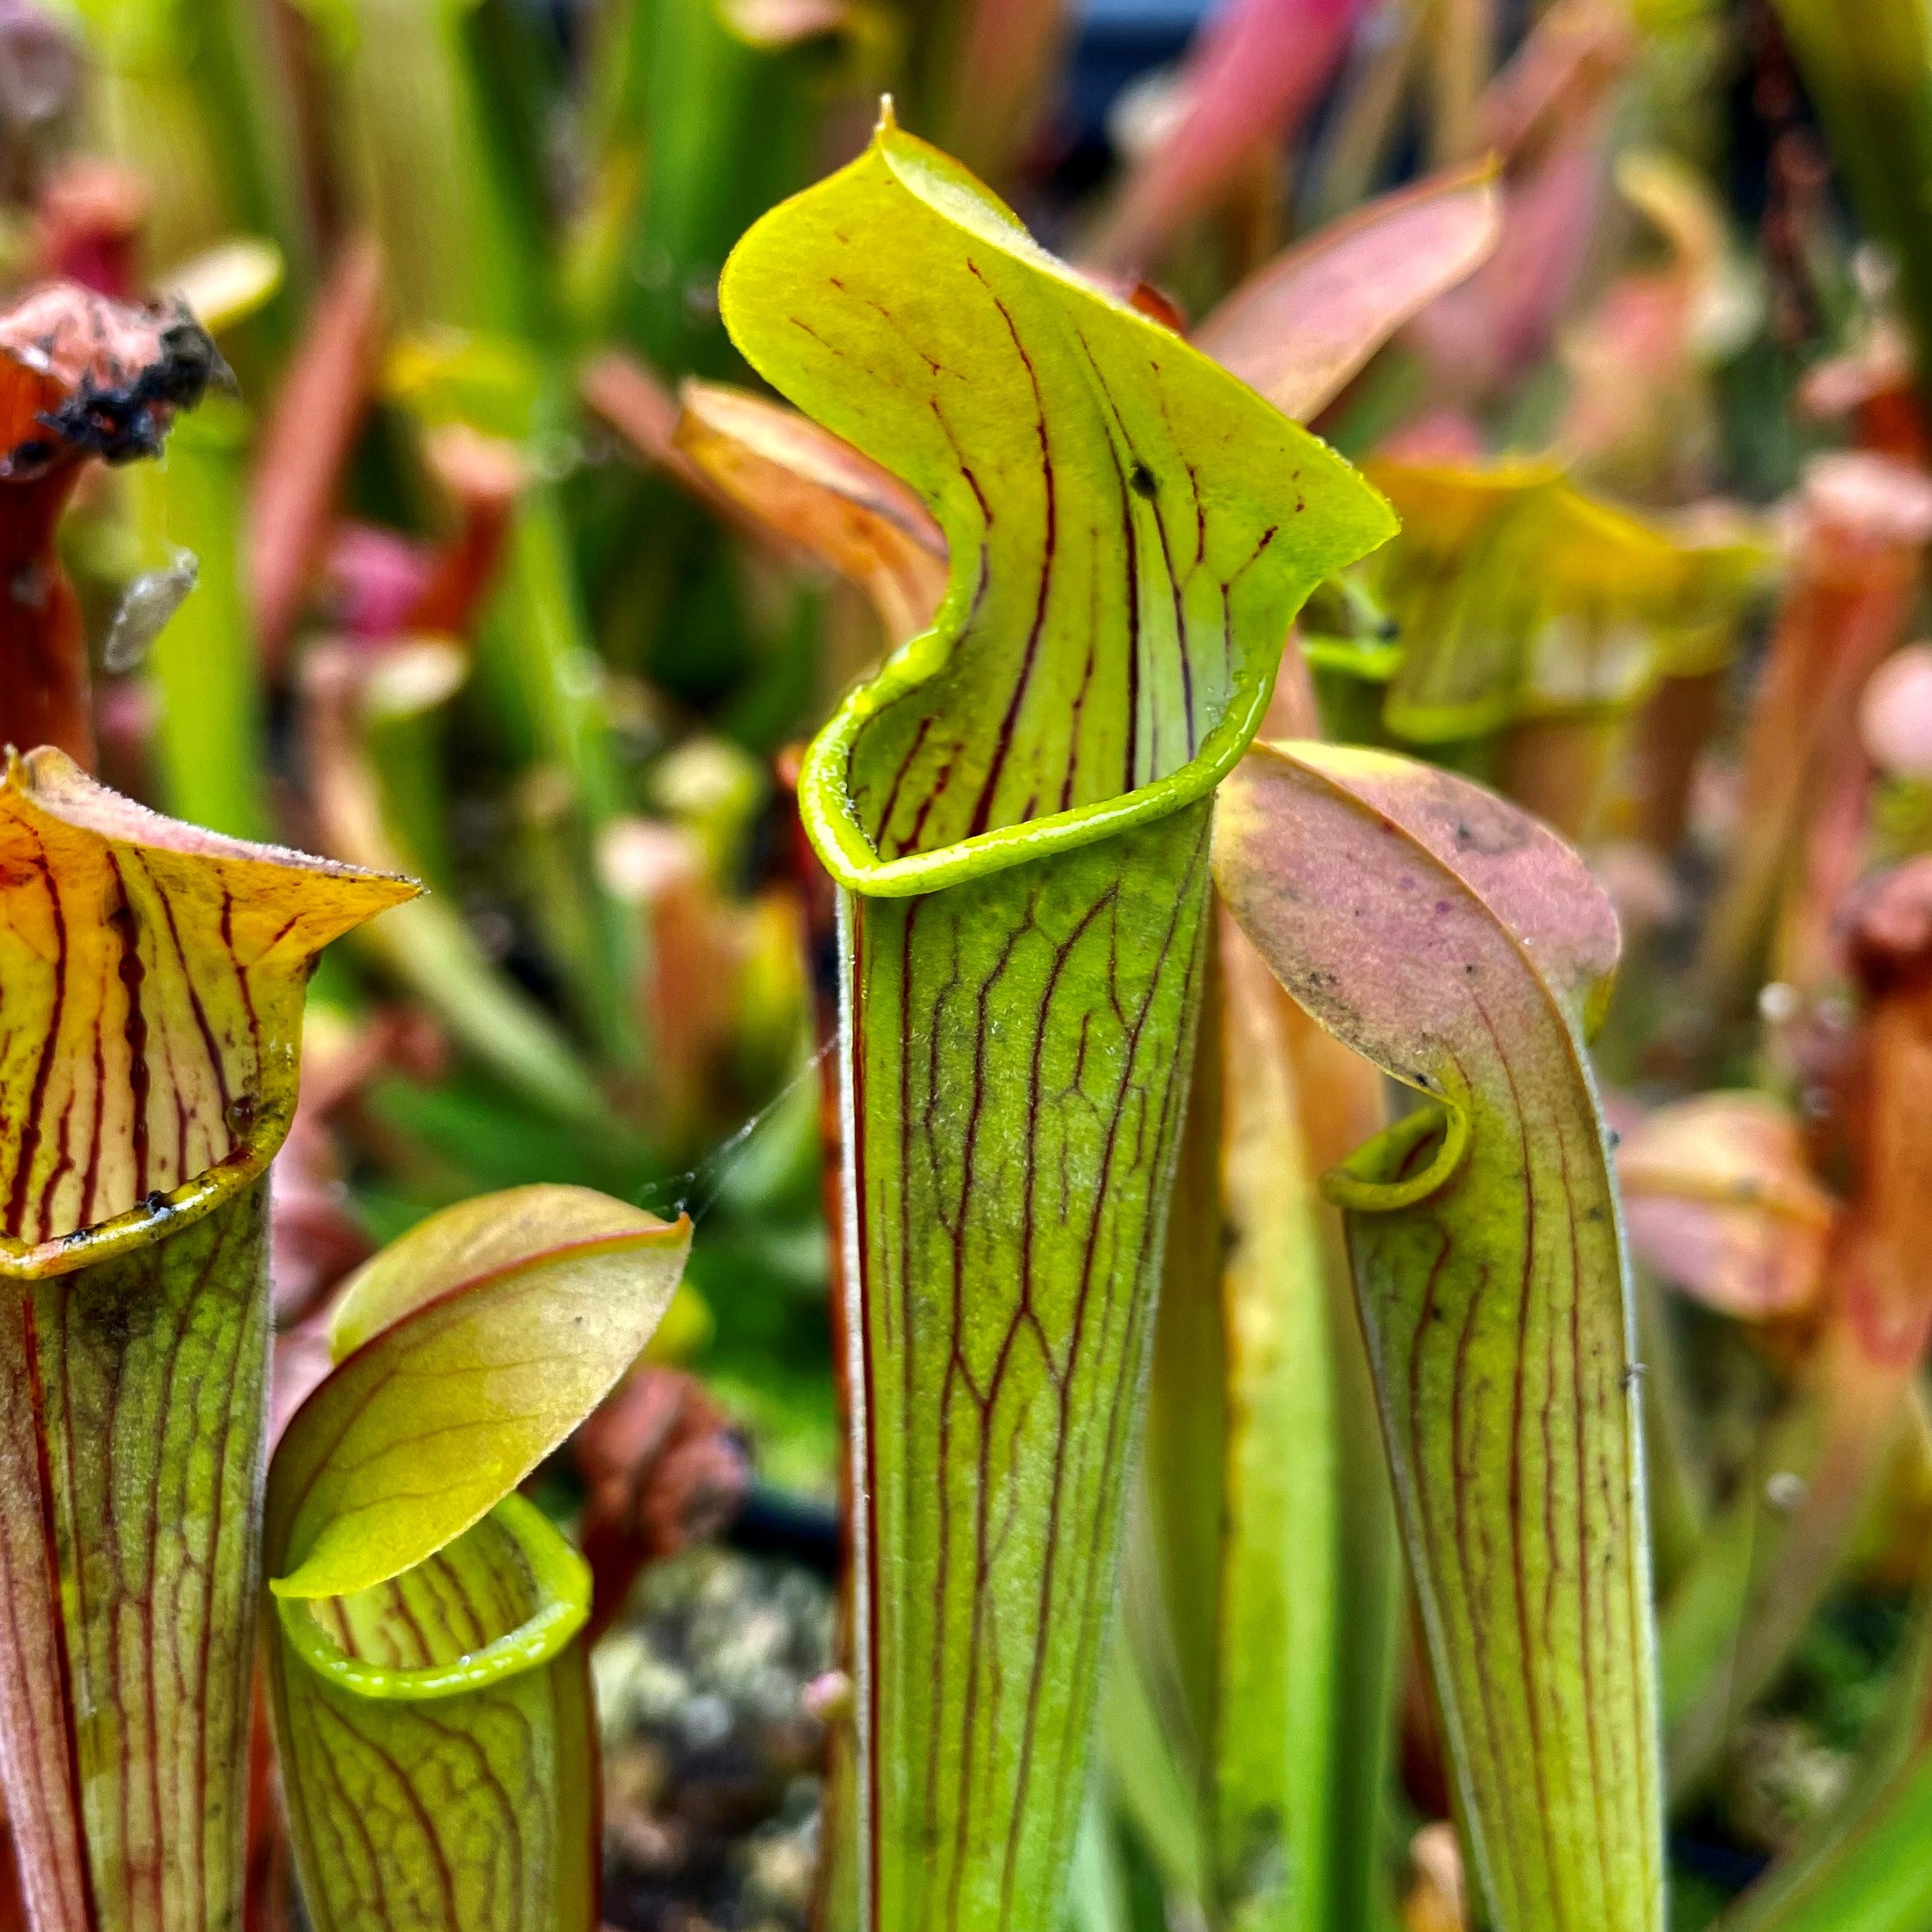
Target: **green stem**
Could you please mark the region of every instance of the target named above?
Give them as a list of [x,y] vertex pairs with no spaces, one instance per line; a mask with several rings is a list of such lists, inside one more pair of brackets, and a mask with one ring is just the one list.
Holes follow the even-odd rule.
[[154,267],[167,268],[239,233],[266,236],[278,246],[287,265],[292,296],[300,298],[313,277],[314,253],[298,156],[291,132],[297,124],[288,74],[273,42],[266,11],[245,0],[80,0],[102,63],[96,109],[111,145],[145,181],[167,186],[155,199],[147,235]]
[[412,328],[435,324],[527,339],[547,322],[540,204],[534,186],[493,126],[470,35],[477,0],[301,0],[323,29],[333,56],[338,164],[359,219],[378,235],[398,317]]
[[624,789],[605,704],[605,672],[588,636],[572,568],[561,503],[553,485],[539,484],[526,494],[516,514],[498,587],[485,612],[477,645],[477,673],[500,717],[517,721],[526,736],[522,749],[540,767],[563,779],[564,821],[571,863],[549,880],[563,902],[551,928],[579,1014],[606,1062],[622,1071],[639,1069],[646,1058],[640,982],[643,939],[637,914],[602,885],[597,866],[598,840],[624,806]]
[[269,838],[273,823],[262,784],[267,762],[257,642],[248,605],[240,550],[247,484],[245,422],[238,409],[215,400],[177,424],[165,465],[145,467],[130,476],[136,517],[150,566],[166,567],[177,549],[191,552],[199,566],[195,587],[154,642],[148,667],[161,701],[154,741],[159,786],[173,815],[236,838]]

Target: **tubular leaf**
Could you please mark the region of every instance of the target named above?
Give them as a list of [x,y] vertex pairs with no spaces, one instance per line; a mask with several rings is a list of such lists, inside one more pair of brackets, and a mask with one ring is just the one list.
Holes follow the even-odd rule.
[[1209,792],[1238,757],[1264,709],[1286,622],[1331,557],[1365,555],[1393,530],[1386,510],[1346,465],[1156,324],[1102,295],[1033,244],[1012,214],[947,158],[886,123],[862,159],[758,223],[726,264],[720,301],[740,348],[805,411],[911,484],[941,525],[955,561],[939,619],[849,697],[810,752],[799,786],[808,825],[833,876],[869,897],[914,894],[1162,818]]
[[1384,704],[1384,722],[1397,736],[1424,744],[1481,735],[1523,717],[1631,706],[1664,675],[1709,670],[1729,659],[1745,593],[1760,558],[1757,546],[1742,537],[1706,543],[1685,540],[1576,491],[1551,467],[1515,461],[1483,469],[1379,463],[1371,471],[1403,518],[1404,533],[1371,572],[1378,599],[1399,624],[1405,651]]
[[93,784],[58,751],[8,757],[0,785],[0,1780],[37,1932],[195,1931],[238,1919],[268,1320],[264,1172],[293,1115],[303,989],[320,946],[414,890],[406,882],[220,838],[149,813]]
[[272,1706],[304,1896],[320,1931],[576,1932],[595,1921],[597,1770],[582,1632],[590,1607],[589,1569],[514,1487],[614,1387],[646,1344],[678,1286],[691,1231],[584,1188],[542,1184],[482,1197],[432,1215],[368,1263],[342,1290],[329,1338],[335,1365],[288,1423],[270,1469],[264,1545],[275,1635],[269,1665]]
[[1228,906],[1289,990],[1326,1027],[1424,1098],[1421,1105],[1328,1175],[1324,1188],[1344,1209],[1356,1285],[1464,1822],[1478,1881],[1500,1932],[1587,1925],[1614,1932],[1654,1932],[1662,1923],[1661,1816],[1654,1650],[1630,1304],[1616,1196],[1582,1035],[1617,954],[1614,918],[1576,856],[1535,821],[1465,781],[1380,754],[1299,745],[1257,751],[1226,787],[1214,870]]
[[0,949],[0,1275],[57,1276],[143,1243],[238,1192],[265,1169],[293,1113],[300,1016],[309,961],[330,940],[415,891],[406,881],[217,836],[154,815],[92,782],[62,754],[45,749],[8,760],[0,783],[0,884],[7,913]]
[[448,1928],[449,1932],[581,1932],[595,1921],[597,1754],[581,1629],[589,1611],[588,1570],[530,1503],[512,1495],[437,1554],[374,1589],[325,1599],[281,1599],[275,1681],[287,1796],[308,1907],[320,1932],[365,1928]]
[[807,830],[846,899],[847,1232],[857,1456],[861,1830],[865,1925],[942,1930],[1053,1925],[1071,1858],[1203,964],[1210,796],[1263,715],[1288,621],[1313,584],[1389,534],[1383,507],[1338,459],[1164,329],[1099,293],[1033,244],[1015,219],[954,162],[898,132],[888,117],[861,160],[761,221],[727,264],[721,291],[727,325],[758,369],[811,415],[913,485],[946,535],[953,575],[937,622],[850,696],[808,754],[799,787]]

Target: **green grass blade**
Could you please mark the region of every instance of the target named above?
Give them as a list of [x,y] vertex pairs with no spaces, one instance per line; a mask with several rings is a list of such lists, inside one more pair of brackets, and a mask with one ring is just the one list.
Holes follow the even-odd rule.
[[239,838],[266,839],[274,829],[262,780],[268,766],[257,639],[248,600],[239,547],[244,522],[247,423],[240,409],[218,399],[177,425],[166,465],[138,469],[130,478],[137,520],[152,566],[166,566],[177,549],[191,552],[197,561],[196,586],[154,641],[148,668],[161,701],[154,743],[159,776],[168,806],[177,816]]
[[313,272],[313,243],[295,128],[297,113],[270,19],[253,0],[79,0],[77,7],[98,65],[95,119],[112,150],[145,180],[169,184],[147,217],[145,239],[157,266],[172,268],[199,251],[243,233],[269,235],[280,248],[297,293]]
[[1912,1932],[1932,1922],[1932,1874],[1922,1851],[1932,1821],[1932,1601],[1925,1589],[1932,1571],[1921,1568],[1914,1625],[1893,1686],[1890,1708],[1870,1723],[1858,1770],[1844,1792],[1720,1922],[1722,1932]]
[[745,355],[801,408],[913,485],[946,531],[954,575],[937,621],[852,696],[809,754],[799,791],[807,828],[825,865],[847,889],[848,1282],[856,1293],[863,1595],[859,1640],[868,1926],[950,1932],[1055,1923],[1071,1857],[1205,955],[1210,794],[1259,722],[1288,621],[1314,581],[1388,534],[1386,513],[1343,463],[1169,333],[1102,296],[1035,246],[1013,217],[947,157],[900,134],[888,119],[864,158],[764,219],[726,265],[725,319]]
[[548,319],[543,280],[540,198],[521,170],[522,159],[491,123],[487,90],[469,28],[477,0],[297,0],[315,20],[326,54],[335,160],[356,219],[380,238],[388,287],[400,320],[413,328],[434,324],[512,337],[535,336]]
[[1661,1785],[1639,1417],[1620,1217],[1582,1033],[1616,955],[1616,923],[1578,859],[1535,821],[1464,780],[1384,754],[1299,745],[1256,752],[1225,787],[1214,869],[1231,909],[1290,991],[1337,1035],[1426,1097],[1424,1104],[1330,1174],[1324,1187],[1344,1208],[1357,1288],[1475,1879],[1499,1932],[1586,1925],[1608,1932],[1658,1932],[1663,1916]]
[[1211,1923],[1227,1927],[1316,1928],[1329,1924],[1339,1526],[1333,1371],[1316,1195],[1306,1165],[1277,991],[1239,930],[1223,928],[1203,1018],[1164,1277],[1150,1398],[1147,1479],[1163,1562],[1165,1605],[1199,1764],[1201,1832],[1209,1858],[1204,1889]]
[[[373,664],[353,647],[330,642],[311,646],[302,668],[302,725],[319,830],[329,849],[382,869],[412,870],[418,855],[406,847],[391,785],[403,758],[425,747],[409,743],[410,729],[434,716],[463,668],[452,646],[427,641],[396,646]],[[596,1080],[554,1017],[488,959],[452,900],[432,891],[358,936],[360,947],[434,1013],[456,1042],[526,1104],[557,1121],[582,1122],[604,1118],[606,1108]],[[418,781],[405,789],[423,797],[440,774],[439,766],[409,775]]]
[[1932,1834],[1932,1755],[1922,1752],[1879,1791],[1861,1791],[1862,1808],[1826,1853],[1787,1885],[1769,1879],[1761,1897],[1755,1892],[1720,1922],[1722,1932],[1921,1932],[1932,1922],[1932,1863],[1925,1854]]
[[1778,0],[1775,10],[1857,211],[1871,230],[1896,254],[1901,301],[1916,342],[1919,392],[1926,394],[1932,369],[1932,243],[1926,235],[1925,207],[1932,186],[1932,31],[1922,6],[1892,0]]

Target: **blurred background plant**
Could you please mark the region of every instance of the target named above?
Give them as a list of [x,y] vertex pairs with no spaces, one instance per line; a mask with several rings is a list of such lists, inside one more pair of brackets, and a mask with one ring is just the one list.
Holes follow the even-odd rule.
[[[1577,842],[1621,913],[1626,957],[1596,1059],[1618,1125],[1639,1285],[1672,1791],[1672,1925],[1693,1932],[1778,1861],[1740,1924],[1932,1926],[1911,1833],[1922,1809],[1932,1453],[1920,1366],[1932,1303],[1925,865],[1932,850],[1932,654],[1925,630],[1932,62],[1915,0],[0,0],[0,267],[16,288],[64,275],[116,296],[178,295],[212,330],[238,382],[178,423],[164,463],[83,476],[59,534],[87,629],[102,776],[179,816],[423,877],[432,891],[332,955],[312,985],[303,1106],[278,1183],[275,1275],[286,1350],[356,1261],[447,1202],[531,1181],[578,1181],[699,1223],[687,1290],[639,1379],[547,1480],[558,1509],[584,1507],[600,1580],[610,1919],[641,1932],[803,1926],[817,1880],[824,1748],[844,1720],[831,1608],[840,1423],[820,1080],[832,974],[828,888],[796,830],[794,749],[883,648],[923,625],[945,584],[945,544],[901,485],[756,394],[718,314],[723,257],[756,215],[858,151],[885,88],[903,125],[959,154],[1057,250],[1221,358],[1366,467],[1406,528],[1308,609],[1298,729],[1411,751],[1500,787]],[[1385,1577],[1381,1638],[1339,1669],[1369,1788],[1362,1924],[1456,1926],[1466,1911],[1426,1683]],[[1215,1890],[1194,1817],[1187,1724],[1135,1678],[1111,1698],[1075,1903],[1083,1927],[1194,1926]],[[1319,1165],[1360,1137],[1360,1072],[1304,1071],[1304,1158]],[[1394,1563],[1374,1478],[1338,1518],[1343,1571]],[[1357,1483],[1375,1441],[1342,1358],[1328,1427]],[[1161,1585],[1129,1561],[1129,1624],[1161,1641]]]

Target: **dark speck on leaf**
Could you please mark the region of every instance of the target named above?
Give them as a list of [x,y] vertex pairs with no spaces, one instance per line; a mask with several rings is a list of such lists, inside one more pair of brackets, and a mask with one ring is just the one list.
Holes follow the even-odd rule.
[[1146,464],[1136,463],[1130,472],[1129,478],[1129,485],[1135,494],[1145,499],[1152,499],[1157,493],[1157,481],[1153,473]]

